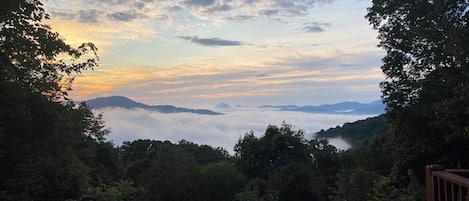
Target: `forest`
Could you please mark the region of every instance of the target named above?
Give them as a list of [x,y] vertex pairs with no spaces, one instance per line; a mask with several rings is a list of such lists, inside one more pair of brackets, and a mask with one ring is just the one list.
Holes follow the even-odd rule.
[[127,142],[117,147],[105,138],[109,132],[101,116],[84,103],[75,103],[68,95],[75,75],[99,67],[98,48],[90,42],[75,47],[66,44],[59,34],[42,22],[49,17],[40,0],[3,0],[0,10],[0,201],[44,201],[48,200],[93,201],[107,200],[118,201],[142,200],[169,201],[179,200],[256,201],[294,201],[308,200],[327,201],[346,200],[351,201],[424,200],[424,165],[439,164],[449,168],[469,168],[469,0],[413,1],[374,0],[365,17],[379,34],[379,46],[386,51],[381,68],[386,77],[381,83],[382,98],[386,106],[386,114],[367,124],[359,123],[319,132],[325,135],[344,135],[349,132],[356,147],[346,151],[338,150],[323,139],[305,139],[303,130],[298,130],[287,124],[267,126],[263,134],[247,133],[234,145],[235,155],[230,155],[225,149],[196,144],[183,140],[176,143],[143,139]]

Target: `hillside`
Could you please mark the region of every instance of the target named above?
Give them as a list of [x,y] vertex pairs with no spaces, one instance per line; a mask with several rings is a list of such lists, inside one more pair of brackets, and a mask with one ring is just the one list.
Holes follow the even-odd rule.
[[134,101],[126,97],[120,96],[113,96],[109,97],[102,97],[85,101],[88,105],[95,109],[100,109],[110,107],[116,107],[128,109],[138,109],[136,108],[155,111],[163,113],[191,113],[207,115],[219,115],[223,113],[214,112],[210,110],[204,109],[192,109],[177,107],[170,105],[148,105]]
[[322,130],[316,133],[318,138],[341,138],[343,139],[352,145],[352,147],[357,147],[361,145],[365,140],[370,138],[376,135],[380,135],[385,132],[385,128],[386,122],[385,115],[381,115],[369,118],[350,123],[346,123],[342,126],[338,126],[334,128],[330,128],[326,130]]

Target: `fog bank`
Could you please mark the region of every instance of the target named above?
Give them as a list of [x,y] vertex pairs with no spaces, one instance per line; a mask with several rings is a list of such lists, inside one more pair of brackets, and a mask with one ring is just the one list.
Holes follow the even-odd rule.
[[[264,133],[267,126],[271,124],[280,126],[282,122],[290,124],[296,129],[304,130],[307,138],[311,138],[314,133],[322,129],[327,129],[347,122],[351,122],[369,117],[371,115],[350,115],[320,114],[297,112],[282,111],[256,108],[242,108],[234,110],[224,111],[225,115],[202,115],[187,113],[182,113],[166,114],[140,109],[130,110],[119,108],[106,108],[94,111],[97,113],[103,113],[103,118],[106,122],[106,126],[110,127],[111,132],[107,138],[113,141],[115,145],[120,145],[125,141],[132,141],[138,139],[168,140],[175,143],[183,139],[199,144],[206,144],[215,147],[223,147],[231,153],[233,153],[233,147],[239,139],[247,132],[254,131],[256,136],[260,136]],[[329,139],[330,143],[340,149],[347,149],[351,146],[341,139]]]

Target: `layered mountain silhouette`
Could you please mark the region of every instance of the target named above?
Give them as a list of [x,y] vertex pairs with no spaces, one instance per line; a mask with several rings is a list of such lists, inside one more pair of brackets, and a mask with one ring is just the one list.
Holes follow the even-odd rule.
[[312,113],[338,114],[383,114],[385,110],[385,105],[379,100],[369,103],[348,102],[344,102],[333,104],[327,104],[315,106],[305,105],[307,106],[287,105],[279,106],[265,105],[260,107],[267,108],[274,108],[279,109],[283,111],[296,111]]
[[221,115],[222,113],[213,112],[213,111],[205,109],[192,109],[177,107],[170,105],[148,105],[141,103],[137,102],[126,97],[120,96],[113,96],[109,97],[102,97],[89,100],[85,101],[88,105],[95,109],[98,109],[114,107],[120,108],[131,109],[142,109],[160,112],[163,113],[190,113],[208,115]]

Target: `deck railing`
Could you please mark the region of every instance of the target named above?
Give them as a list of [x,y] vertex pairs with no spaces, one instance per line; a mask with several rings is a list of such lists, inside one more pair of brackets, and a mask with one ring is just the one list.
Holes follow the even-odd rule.
[[469,169],[446,169],[439,165],[429,165],[425,167],[426,179],[426,201],[469,201]]

